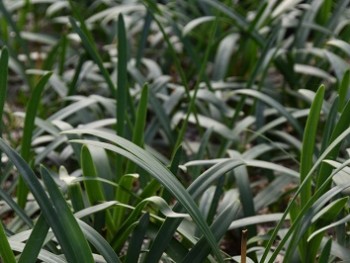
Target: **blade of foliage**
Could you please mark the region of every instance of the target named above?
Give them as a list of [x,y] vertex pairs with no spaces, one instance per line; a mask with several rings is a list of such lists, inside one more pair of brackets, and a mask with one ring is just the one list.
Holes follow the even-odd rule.
[[[145,84],[141,92],[141,95],[139,103],[137,110],[135,124],[133,132],[132,142],[141,147],[143,147],[144,141],[144,131],[146,123],[147,112],[148,98],[148,86],[149,85]],[[135,167],[131,163],[127,165],[126,172],[129,173],[134,172]]]
[[73,210],[75,212],[77,212],[85,208],[85,204],[84,202],[83,195],[81,187],[79,183],[71,183],[68,187],[68,195],[71,201]]
[[[333,142],[348,126],[349,128],[350,120],[350,111],[349,113],[350,107],[350,101],[348,101],[344,107],[342,111],[338,121],[335,126],[333,130],[328,143]],[[322,184],[331,173],[332,172],[332,168],[326,163],[322,163],[318,173],[316,184],[317,187]],[[339,145],[335,147],[334,147],[325,158],[330,159],[335,159],[336,155],[338,154],[340,149],[340,145]]]
[[46,221],[44,216],[40,214],[39,218],[36,223],[28,240],[27,239],[26,245],[24,248],[18,261],[18,263],[35,263],[45,240],[47,234],[49,230],[49,226]]
[[[255,215],[255,212],[253,196],[250,186],[249,177],[248,172],[246,167],[242,166],[235,168],[234,173],[235,177],[238,188],[240,195],[240,199],[242,204],[244,215],[246,217],[247,217]],[[256,233],[256,229],[253,228],[255,227],[250,227],[248,231],[250,236],[254,236]],[[242,159],[242,157],[237,151],[234,156],[231,157],[235,158],[239,158]]]
[[58,188],[56,184],[52,178],[48,170],[42,166],[41,169],[41,173],[42,177],[52,201],[53,208],[60,214],[60,224],[64,227],[65,231],[65,235],[69,238],[69,243],[65,244],[70,246],[74,253],[75,262],[81,261],[84,262],[94,262],[91,250],[77,222]]
[[[127,85],[127,50],[126,35],[124,21],[123,16],[119,14],[118,21],[118,70],[117,89],[116,96],[117,106],[117,110],[116,114],[117,118],[117,134],[122,137],[124,136],[125,118],[126,110],[127,90],[128,92]],[[118,167],[120,164],[122,163],[117,163]]]
[[7,239],[7,237],[5,233],[4,228],[2,223],[0,223],[0,252],[1,258],[5,261],[3,262],[14,263],[16,262],[14,255],[14,254]]
[[330,139],[333,131],[336,124],[338,112],[340,98],[337,96],[334,100],[332,104],[331,108],[328,114],[324,129],[322,138],[322,142],[320,150],[320,152],[324,151],[324,150],[327,146]]
[[332,244],[332,239],[330,238],[327,242],[325,246],[324,246],[320,255],[319,260],[318,262],[321,263],[328,263],[330,259],[331,250]]
[[[102,186],[100,182],[93,180],[84,180],[85,189],[91,205],[95,205],[102,202],[106,201]],[[81,152],[81,164],[82,168],[83,176],[87,178],[97,178],[96,169],[91,155],[87,146],[83,146]],[[106,223],[109,229],[113,226],[113,220],[108,210],[106,213],[102,212],[95,215],[94,219],[94,223],[95,229],[103,231],[102,228],[105,228]]]
[[342,112],[346,104],[346,95],[348,91],[350,84],[350,71],[348,70],[347,70],[344,75],[342,80],[339,86],[338,85],[339,102],[338,111],[341,112]]
[[[200,160],[200,159],[204,159],[205,154],[208,149],[209,145],[209,141],[213,131],[213,128],[208,128],[201,139],[200,146],[196,154],[195,159]],[[200,169],[199,167],[195,167],[195,168],[191,170],[191,175],[192,173],[193,178],[197,178],[200,173]]]
[[223,187],[224,187],[225,178],[224,177],[220,177],[217,182],[216,184],[214,193],[209,203],[209,207],[207,216],[207,220],[208,224],[210,224],[212,223],[215,216],[216,216],[216,212],[218,208],[219,203],[221,200],[221,195],[222,195],[224,191]]
[[93,228],[84,222],[80,220],[77,220],[78,223],[80,227],[87,239],[96,249],[104,258],[108,263],[117,263],[121,262],[121,261],[112,248],[108,242]]
[[[6,47],[5,47],[1,50],[0,65],[0,115],[2,118],[3,114],[4,107],[7,91],[7,86],[8,68],[8,64],[9,56],[8,51]],[[0,136],[2,132],[2,121],[0,121]]]
[[150,32],[152,20],[152,16],[149,10],[147,12],[144,18],[144,23],[141,37],[137,51],[136,60],[136,67],[138,67],[139,68],[141,64],[141,61],[144,55],[144,50],[146,46],[148,37]]
[[311,194],[311,180],[306,181],[305,182],[305,178],[312,167],[313,163],[313,155],[314,151],[317,128],[320,115],[320,112],[322,107],[325,88],[326,87],[322,86],[318,90],[316,94],[315,98],[311,106],[310,113],[307,120],[304,133],[302,148],[301,155],[300,174],[300,178],[301,182],[306,183],[300,195],[301,201],[301,207],[310,199]]
[[[42,93],[48,81],[52,74],[53,73],[47,73],[40,79],[38,83],[34,89],[26,110],[26,118],[25,116],[23,135],[21,146],[21,155],[24,160],[28,162],[30,158],[32,137],[34,129],[35,122],[35,117],[37,113],[40,104]],[[20,177],[17,189],[17,193],[18,203],[20,207],[25,207],[28,191],[28,190],[24,182]]]
[[[116,182],[116,179],[112,171],[111,164],[108,158],[108,156],[107,152],[103,149],[99,147],[88,147],[96,170],[97,178],[106,180],[109,182]],[[104,194],[106,200],[110,200],[114,199],[115,195],[115,188],[110,184],[103,184]]]
[[[126,204],[129,203],[130,195],[129,193],[132,192],[133,184],[139,176],[136,174],[125,174],[120,178],[119,182],[119,186],[120,186],[117,190],[116,195],[116,199],[118,202]],[[125,208],[121,207],[117,207],[114,211],[114,221],[117,228],[119,228],[119,227],[122,222],[125,212]]]
[[125,262],[127,263],[138,262],[138,259],[141,254],[141,250],[144,239],[149,221],[149,214],[147,213],[140,218],[139,223],[136,227],[132,235],[127,252]]

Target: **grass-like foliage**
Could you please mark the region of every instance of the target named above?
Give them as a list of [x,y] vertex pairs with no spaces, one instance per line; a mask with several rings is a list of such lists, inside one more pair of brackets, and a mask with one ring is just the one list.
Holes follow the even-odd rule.
[[350,50],[350,1],[313,0],[305,1],[220,1],[216,0],[186,1],[98,1],[0,0],[0,175],[0,262],[49,262],[145,262],[304,262],[350,262],[349,212],[350,162],[350,72],[349,68]]

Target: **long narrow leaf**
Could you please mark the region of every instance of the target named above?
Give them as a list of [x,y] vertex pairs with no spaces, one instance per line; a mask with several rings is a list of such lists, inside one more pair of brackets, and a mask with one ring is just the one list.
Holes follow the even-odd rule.
[[[323,85],[318,90],[316,94],[315,98],[311,106],[310,113],[306,123],[304,135],[303,139],[303,143],[301,155],[300,174],[300,178],[301,182],[304,182],[307,175],[311,168],[313,164],[313,157],[316,138],[316,134],[318,125],[318,121],[320,116],[320,112],[322,107],[325,88]],[[303,206],[309,199],[311,195],[311,180],[309,179],[305,182],[305,186],[301,192],[301,205]]]
[[46,221],[44,216],[40,214],[38,221],[37,221],[33,230],[27,242],[19,259],[18,263],[35,263],[45,240],[47,234],[49,230],[49,226]]
[[149,221],[149,214],[147,213],[143,215],[139,221],[139,224],[137,225],[131,238],[127,253],[125,262],[127,263],[138,262],[138,259],[141,254],[141,247],[144,241],[144,237],[146,233],[147,228]]
[[[8,67],[8,63],[9,57],[7,48],[6,47],[1,50],[0,65],[0,117],[1,119],[0,120],[2,120],[3,113],[5,101],[6,100],[7,88]],[[0,121],[0,136],[2,136],[1,131],[2,133],[2,121]]]
[[53,208],[59,213],[59,219],[62,226],[64,227],[66,236],[69,240],[69,243],[63,245],[71,246],[71,249],[74,253],[74,262],[94,262],[91,250],[77,222],[67,204],[57,186],[47,169],[41,166],[41,174],[44,182],[47,188],[52,201]]
[[[32,137],[34,129],[35,122],[35,118],[41,99],[41,95],[48,81],[52,74],[53,73],[47,73],[40,79],[38,83],[34,89],[26,110],[26,114],[24,124],[23,136],[22,140],[21,149],[21,155],[24,160],[28,162],[30,158]],[[26,202],[28,191],[27,187],[26,187],[22,178],[20,178],[17,188],[17,193],[18,203],[20,207],[24,207]]]
[[5,233],[4,228],[2,223],[0,223],[0,255],[4,262],[9,263],[15,263],[16,261],[13,252],[7,239],[7,237]]

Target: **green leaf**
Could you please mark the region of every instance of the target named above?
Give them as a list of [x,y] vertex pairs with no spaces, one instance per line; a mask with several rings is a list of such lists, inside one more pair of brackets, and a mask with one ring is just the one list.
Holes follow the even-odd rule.
[[71,201],[74,213],[75,212],[77,212],[85,208],[85,205],[81,188],[80,184],[76,183],[72,183],[68,185],[68,194],[69,198]]
[[319,258],[319,263],[328,263],[330,259],[332,243],[332,238],[329,238],[326,244],[323,248]]
[[[96,174],[98,178],[106,180],[110,182],[116,182],[115,174],[112,172],[111,163],[108,157],[108,155],[105,149],[98,147],[94,147],[90,146],[92,147],[88,147],[91,156],[96,170]],[[103,184],[104,193],[105,197],[106,200],[110,200],[114,199],[115,195],[115,188],[111,185],[107,184]]]
[[57,215],[59,214],[60,223],[64,229],[64,233],[66,238],[68,242],[63,244],[61,242],[61,246],[66,248],[66,250],[69,245],[69,249],[72,253],[68,259],[68,261],[77,262],[94,262],[91,250],[84,236],[82,231],[72,213],[58,188],[56,184],[52,178],[48,170],[42,166],[41,169],[41,174],[44,182],[46,186],[52,202],[53,208],[55,210]]
[[[149,85],[145,84],[142,89],[141,96],[137,110],[135,123],[133,131],[133,135],[132,142],[141,147],[143,147],[144,141],[144,131],[146,123],[147,112],[148,98],[148,86]],[[128,163],[126,167],[126,171],[127,173],[131,173],[135,172],[135,167],[132,163]]]
[[127,105],[126,103],[127,99],[127,94],[128,90],[127,83],[127,48],[126,35],[124,21],[122,14],[120,14],[118,18],[118,69],[117,90],[116,94],[117,110],[116,114],[117,118],[117,134],[122,137],[124,137],[125,118]]
[[[84,180],[84,182],[88,197],[91,204],[94,205],[104,201],[106,201],[104,195],[103,190],[101,185],[98,181],[90,180]],[[89,150],[87,146],[84,145],[81,150],[81,166],[82,168],[83,176],[87,178],[97,178],[96,170]]]
[[[80,220],[77,220],[78,223],[81,229],[86,237],[89,241],[104,258],[108,263],[117,263],[121,262],[121,261],[112,248],[108,242],[94,229],[84,222]],[[76,261],[79,262],[81,261]]]
[[350,72],[348,69],[345,73],[341,82],[338,86],[339,102],[338,111],[341,112],[342,112],[344,108],[346,103],[347,93],[349,89],[350,83]]
[[[117,189],[116,196],[116,200],[121,203],[128,204],[130,198],[130,194],[132,191],[133,186],[133,182],[139,177],[138,174],[126,174],[121,177],[119,181],[119,188]],[[125,212],[125,208],[121,207],[117,207],[114,211],[113,216],[113,221],[114,221],[117,228],[118,228],[123,220],[123,219]]]
[[[30,158],[32,137],[34,129],[35,123],[35,117],[37,113],[38,108],[40,104],[42,93],[48,81],[52,74],[53,73],[47,73],[40,79],[38,83],[34,89],[31,97],[29,101],[27,106],[25,119],[24,124],[23,134],[21,146],[21,155],[25,161],[29,162]],[[20,207],[24,207],[27,200],[28,190],[24,183],[23,179],[20,178],[17,188],[17,193],[18,203]]]
[[26,243],[26,245],[23,250],[18,262],[19,263],[33,263],[37,262],[37,259],[41,249],[43,245],[47,234],[49,230],[49,226],[46,221],[44,216],[41,214],[35,225],[29,238]]
[[[332,131],[328,144],[329,144],[334,141],[337,137],[349,127],[350,121],[350,101],[348,101],[344,107],[342,111],[338,121]],[[326,179],[331,174],[332,170],[330,166],[325,162],[321,164],[317,177],[316,186],[317,187],[319,187]],[[325,157],[325,159],[335,159],[338,154],[340,149],[340,145],[338,145],[332,149]]]
[[139,104],[137,110],[136,118],[135,123],[133,134],[133,140],[132,138],[133,143],[142,147],[144,142],[144,131],[146,123],[147,112],[148,98],[148,93],[149,87],[148,89],[148,84],[145,84],[142,89]]
[[[237,185],[240,194],[240,198],[242,205],[245,218],[246,217],[255,215],[255,212],[253,196],[250,185],[249,176],[248,172],[246,167],[242,166],[235,168],[234,173]],[[237,153],[239,152],[234,152],[234,156],[231,152],[230,155],[231,157],[239,159],[243,159],[241,154]],[[251,236],[255,235],[255,231],[252,227],[249,232]]]
[[[106,201],[106,200],[102,186],[100,182],[95,180],[84,180],[85,189],[91,205],[95,205],[102,202]],[[84,145],[81,151],[81,165],[84,178],[91,178],[93,179],[97,178],[96,169],[91,155],[88,147]],[[99,213],[95,215],[94,222],[95,229],[102,231],[103,227],[104,229],[106,223],[109,229],[114,225],[112,217],[108,210],[106,213]]]
[[7,239],[7,237],[5,233],[4,228],[2,223],[0,223],[0,254],[2,259],[7,263],[15,263],[16,261],[13,252]]
[[138,258],[139,258],[142,252],[141,250],[144,240],[147,228],[149,221],[149,214],[147,213],[143,215],[139,221],[139,223],[135,228],[130,241],[127,252],[125,262],[127,263],[138,262]]
[[304,206],[310,198],[311,194],[311,178],[306,181],[306,177],[313,165],[313,158],[317,131],[318,123],[323,102],[323,99],[325,90],[325,86],[320,86],[317,92],[314,100],[311,106],[310,113],[307,120],[304,133],[303,140],[301,155],[300,174],[300,178],[301,182],[305,182],[305,186],[301,192],[301,206]]
[[[2,119],[3,114],[7,91],[7,87],[8,67],[8,62],[9,58],[8,51],[6,47],[5,47],[1,50],[0,65],[0,116]],[[0,134],[2,137],[2,120],[1,118],[0,125]]]

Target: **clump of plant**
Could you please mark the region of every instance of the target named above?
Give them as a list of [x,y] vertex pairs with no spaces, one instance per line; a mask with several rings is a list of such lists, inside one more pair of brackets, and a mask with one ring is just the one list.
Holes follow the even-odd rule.
[[2,117],[0,146],[1,156],[1,197],[0,256],[4,262],[220,262],[228,260],[238,262],[334,262],[348,259],[348,186],[349,88],[348,1],[250,1],[226,2],[213,0],[197,1],[129,1],[80,3],[72,1],[29,1],[0,1],[0,113]]

